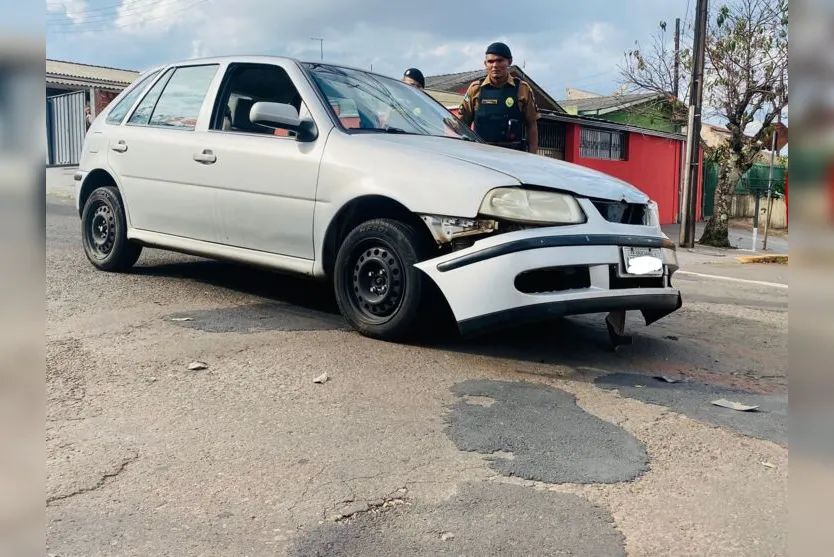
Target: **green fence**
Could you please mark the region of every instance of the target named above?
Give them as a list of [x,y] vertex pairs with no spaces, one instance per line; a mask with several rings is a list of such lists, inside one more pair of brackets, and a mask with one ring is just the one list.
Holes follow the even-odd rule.
[[[770,166],[765,164],[754,164],[742,177],[736,185],[735,190],[736,194],[756,194],[765,195],[768,187]],[[718,164],[710,161],[705,161],[703,169],[703,187],[702,208],[704,219],[713,215],[715,193],[718,180]],[[785,175],[788,168],[781,166],[774,166],[772,175],[773,185],[772,191],[778,194],[784,194]]]

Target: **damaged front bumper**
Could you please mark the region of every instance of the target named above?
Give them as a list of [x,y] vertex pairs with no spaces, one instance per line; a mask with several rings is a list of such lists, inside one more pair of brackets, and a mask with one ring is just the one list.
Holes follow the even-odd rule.
[[[435,282],[445,297],[456,319],[461,334],[468,335],[562,316],[632,310],[641,311],[648,325],[679,309],[682,304],[680,292],[671,286],[671,277],[678,267],[675,245],[656,228],[607,223],[593,226],[584,225],[540,228],[506,233],[488,237],[465,248],[415,265]],[[654,261],[654,268],[640,270],[632,263],[640,256],[644,261]]]

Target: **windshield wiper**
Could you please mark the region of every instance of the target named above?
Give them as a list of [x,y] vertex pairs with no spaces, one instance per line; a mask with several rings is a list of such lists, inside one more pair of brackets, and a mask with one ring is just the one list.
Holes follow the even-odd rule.
[[407,131],[403,129],[394,127],[388,127],[384,128],[380,127],[369,127],[365,128],[353,128],[352,131],[360,131],[381,132],[393,134],[424,135],[411,132]]
[[476,141],[466,136],[452,136],[446,135],[434,134],[430,137],[435,137],[465,141],[470,142],[474,142]]

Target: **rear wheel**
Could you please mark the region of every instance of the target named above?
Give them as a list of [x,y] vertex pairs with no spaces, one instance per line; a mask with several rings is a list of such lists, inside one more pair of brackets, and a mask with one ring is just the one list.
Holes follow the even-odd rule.
[[410,225],[393,219],[375,219],[363,223],[350,232],[340,247],[335,261],[334,284],[336,297],[341,313],[354,329],[368,337],[393,341],[412,336],[419,331],[427,316],[423,304],[429,293],[428,277],[413,265],[420,262],[428,251],[427,241]]
[[136,263],[142,251],[142,247],[129,241],[127,237],[127,226],[125,213],[118,189],[112,185],[95,189],[88,198],[82,212],[82,240],[85,253],[90,262],[100,270],[118,272],[126,271]]

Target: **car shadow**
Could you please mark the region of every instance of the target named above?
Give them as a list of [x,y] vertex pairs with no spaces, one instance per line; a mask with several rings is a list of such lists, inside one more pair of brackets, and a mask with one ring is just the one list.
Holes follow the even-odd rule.
[[[207,260],[185,262],[163,263],[134,267],[132,274],[143,276],[184,279],[205,285],[228,289],[236,292],[259,297],[266,300],[294,306],[298,309],[329,314],[341,317],[331,285],[311,279],[227,262]],[[276,305],[276,311],[281,311],[281,305]]]
[[[574,316],[511,328],[476,337],[461,337],[446,303],[432,321],[428,334],[407,344],[436,350],[496,358],[518,362],[518,372],[556,376],[568,369],[579,380],[586,376],[589,381],[601,373],[627,372],[660,375],[686,375],[731,386],[755,377],[748,377],[750,369],[757,369],[754,352],[718,347],[711,341],[712,331],[694,331],[689,316],[674,314],[646,327],[638,312],[630,312],[626,327],[633,343],[615,350],[610,343],[602,314]],[[314,280],[231,263],[199,259],[190,261],[158,262],[135,267],[133,271],[136,275],[182,279],[250,295],[256,297],[247,306],[239,307],[232,317],[221,313],[212,317],[216,322],[228,319],[245,320],[248,306],[253,314],[249,321],[274,324],[275,330],[294,326],[289,320],[304,329],[348,328],[338,309],[331,285]],[[736,317],[723,327],[731,337],[734,330],[744,331],[744,318]],[[781,388],[781,379],[775,379],[774,388]],[[729,344],[743,347],[743,342]],[[215,324],[215,330],[224,330]]]
[[[603,363],[614,364],[621,368],[629,353],[656,353],[673,350],[666,340],[640,334],[632,346],[624,346],[615,354],[610,344],[602,315],[563,318],[504,330],[476,337],[461,337],[447,305],[443,303],[440,312],[432,321],[428,333],[410,344],[449,351],[514,359],[526,362],[580,366]],[[250,295],[275,303],[271,311],[282,312],[291,308],[292,312],[309,311],[309,319],[326,319],[341,318],[331,285],[310,279],[237,264],[210,260],[197,260],[185,262],[160,263],[134,267],[133,273],[142,276],[181,279]],[[637,319],[630,319],[628,324],[639,323]]]

